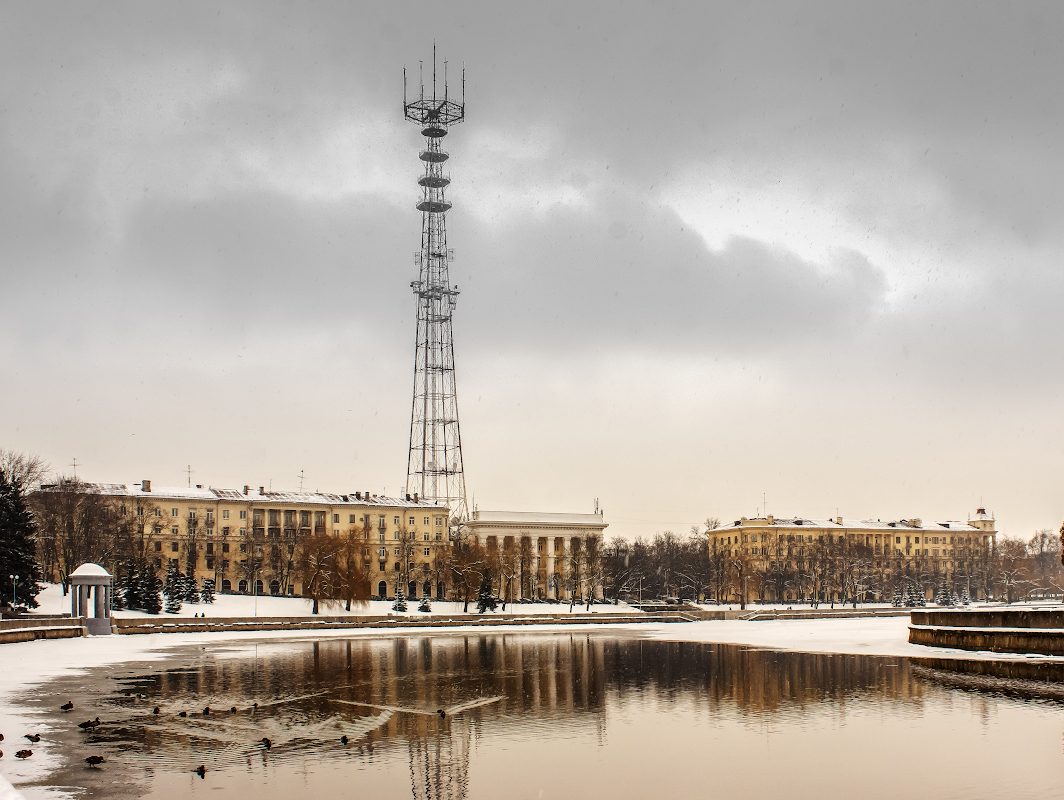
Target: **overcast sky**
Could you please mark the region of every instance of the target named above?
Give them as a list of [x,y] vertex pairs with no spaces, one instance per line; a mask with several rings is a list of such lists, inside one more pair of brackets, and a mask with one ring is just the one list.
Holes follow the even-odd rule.
[[409,287],[419,242],[417,127],[402,120],[402,69],[431,59],[434,39],[454,82],[465,63],[468,119],[449,133],[452,273],[462,292],[453,324],[467,486],[480,509],[590,511],[599,497],[612,533],[634,536],[761,512],[812,517],[963,519],[983,502],[1007,534],[1028,536],[1064,517],[1064,274],[1064,130],[1064,8],[1060,4],[580,3],[227,3],[2,3],[0,14],[0,446],[39,453],[61,470],[90,480],[185,485],[190,463],[193,484],[295,488],[304,469],[309,489],[399,493],[405,480],[417,308]]

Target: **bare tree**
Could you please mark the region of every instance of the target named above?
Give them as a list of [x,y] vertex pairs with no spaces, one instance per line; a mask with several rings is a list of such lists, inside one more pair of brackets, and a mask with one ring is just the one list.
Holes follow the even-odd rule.
[[0,471],[3,471],[10,481],[18,481],[26,492],[38,486],[51,472],[50,465],[39,456],[35,454],[0,448]]
[[312,600],[312,614],[318,614],[320,604],[327,604],[340,601],[340,556],[345,544],[340,538],[322,532],[313,534],[303,541],[300,551],[299,566],[304,595]]

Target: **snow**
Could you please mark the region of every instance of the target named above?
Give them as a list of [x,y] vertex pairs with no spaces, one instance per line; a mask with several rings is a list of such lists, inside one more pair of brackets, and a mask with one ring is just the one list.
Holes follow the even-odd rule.
[[[164,621],[173,617],[190,618],[197,614],[210,618],[247,617],[311,617],[312,605],[311,600],[295,597],[232,595],[216,594],[214,604],[184,603],[178,615],[165,614],[151,615],[144,612],[124,610],[111,612],[115,618],[135,618],[148,617]],[[44,588],[37,598],[39,606],[34,615],[56,615],[70,612],[70,596],[64,597],[60,584],[43,584]],[[392,601],[370,601],[361,607],[353,607],[349,613],[340,605],[321,605],[319,611],[321,616],[385,616],[396,613],[391,610]],[[464,613],[476,613],[474,596],[470,601],[469,612],[463,612],[463,603],[459,602],[431,600],[431,612],[417,612],[418,600],[408,599],[408,612],[401,616],[412,618],[423,616],[451,616]],[[570,614],[569,604],[533,603],[507,603],[505,613],[523,615]],[[604,614],[635,614],[643,613],[623,603],[618,605],[592,605],[589,613]],[[573,614],[588,614],[587,605],[578,604],[571,609]],[[504,613],[500,604],[498,613]]]
[[71,577],[86,576],[110,577],[110,573],[100,565],[92,563],[87,563],[81,565],[71,573]]

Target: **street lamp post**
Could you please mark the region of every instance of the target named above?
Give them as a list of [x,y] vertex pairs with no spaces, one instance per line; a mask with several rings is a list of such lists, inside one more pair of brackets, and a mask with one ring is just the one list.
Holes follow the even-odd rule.
[[9,575],[9,577],[12,581],[12,610],[13,612],[17,603],[16,594],[16,589],[17,581],[20,576],[18,575]]

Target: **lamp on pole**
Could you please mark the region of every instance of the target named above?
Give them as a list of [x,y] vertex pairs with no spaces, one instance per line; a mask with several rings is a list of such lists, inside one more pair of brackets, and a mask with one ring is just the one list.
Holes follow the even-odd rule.
[[12,612],[17,604],[16,595],[16,590],[17,582],[20,576],[16,574],[17,575],[8,575],[12,582]]

